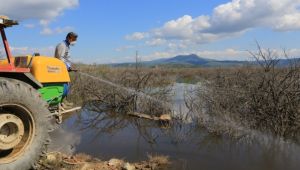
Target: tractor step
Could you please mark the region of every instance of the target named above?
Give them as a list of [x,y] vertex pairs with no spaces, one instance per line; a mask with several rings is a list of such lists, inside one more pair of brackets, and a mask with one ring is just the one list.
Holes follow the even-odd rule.
[[63,114],[73,112],[81,109],[81,107],[74,107],[76,108],[66,109],[65,111],[65,109],[59,112],[59,114]]
[[59,109],[59,111],[56,111],[55,118],[56,116],[56,122],[59,124],[61,124],[63,120],[62,118],[63,114],[71,113],[77,111],[81,109],[81,107],[76,107],[69,109],[64,109],[64,108],[60,106]]

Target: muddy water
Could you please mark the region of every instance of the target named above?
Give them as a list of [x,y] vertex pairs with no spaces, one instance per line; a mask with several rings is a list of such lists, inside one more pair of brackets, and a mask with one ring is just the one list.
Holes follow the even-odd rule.
[[[300,146],[294,143],[277,142],[277,140],[267,136],[263,136],[253,140],[243,139],[233,139],[225,135],[208,133],[204,128],[200,128],[194,124],[187,115],[184,123],[175,121],[171,124],[166,124],[127,117],[115,113],[103,112],[99,112],[101,106],[90,105],[85,108],[79,113],[72,115],[66,119],[61,128],[56,130],[52,135],[53,141],[50,149],[70,153],[86,153],[105,160],[115,157],[129,161],[138,161],[146,159],[148,155],[166,155],[170,157],[173,162],[171,169],[196,169],[247,169],[251,170],[256,169],[260,170],[269,169],[300,169]],[[183,93],[186,89],[191,90],[195,87],[190,85],[177,84],[174,89],[175,93],[174,102],[174,115],[184,114],[188,111],[183,104]]]

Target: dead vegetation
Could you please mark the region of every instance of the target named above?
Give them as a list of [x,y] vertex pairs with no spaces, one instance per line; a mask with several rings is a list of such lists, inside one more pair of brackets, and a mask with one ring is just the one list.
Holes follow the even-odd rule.
[[163,76],[163,73],[158,69],[127,68],[111,68],[103,66],[87,67],[82,66],[81,71],[94,76],[87,76],[79,73],[73,77],[72,84],[72,90],[70,98],[74,101],[80,101],[84,102],[91,101],[105,106],[105,110],[112,110],[119,113],[129,113],[138,112],[151,115],[156,115],[158,116],[165,113],[169,113],[170,109],[167,104],[171,96],[171,90],[169,86],[171,84],[172,80]]
[[[280,61],[275,53],[270,50],[264,50],[258,44],[258,53],[250,53],[255,59],[257,63],[251,63],[247,66],[236,68],[229,68],[217,69],[214,75],[209,78],[193,95],[189,97],[187,104],[190,109],[201,115],[198,120],[200,124],[209,119],[220,122],[211,130],[215,132],[230,133],[235,132],[240,129],[250,129],[257,130],[275,135],[287,139],[299,140],[300,120],[300,68],[299,61],[295,59],[290,59],[289,65],[284,67],[280,66]],[[287,54],[283,52],[284,56],[288,58]]]
[[[111,110],[115,113],[133,113],[138,112],[149,115],[158,116],[170,112],[171,107],[167,105],[172,96],[170,86],[174,82],[196,83],[200,82],[199,88],[187,97],[186,104],[192,112],[197,114],[206,113],[205,116],[196,117],[200,124],[212,117],[218,127],[210,127],[211,131],[222,133],[223,130],[229,133],[236,133],[240,128],[257,130],[269,133],[281,137],[299,140],[300,120],[300,94],[300,69],[298,60],[290,59],[288,66],[282,67],[277,55],[270,50],[264,50],[258,44],[258,49],[257,53],[250,53],[257,62],[249,62],[249,64],[244,66],[228,68],[145,68],[141,67],[131,68],[113,68],[105,66],[91,66],[84,65],[80,66],[82,71],[100,78],[114,83],[114,85],[109,84],[78,74],[73,76],[71,98],[76,101],[93,101],[88,103],[96,105],[106,106],[101,109],[97,106],[97,111],[100,112],[107,110]],[[283,51],[283,55],[288,58],[287,54]],[[207,126],[213,126],[210,121]]]

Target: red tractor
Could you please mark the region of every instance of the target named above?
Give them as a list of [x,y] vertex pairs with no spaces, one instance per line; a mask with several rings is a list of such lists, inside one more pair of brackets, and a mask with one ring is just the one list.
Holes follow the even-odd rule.
[[6,17],[0,17],[0,29],[3,45],[0,44],[0,57],[3,57],[0,61],[0,170],[26,170],[36,166],[40,158],[45,154],[47,145],[50,141],[49,136],[49,132],[52,128],[52,124],[53,116],[60,117],[62,113],[68,111],[59,109],[60,104],[65,96],[67,84],[71,81],[67,70],[63,62],[53,57],[32,56],[28,56],[13,57],[10,50],[9,44],[6,37],[5,28],[17,25],[16,21],[10,20]]

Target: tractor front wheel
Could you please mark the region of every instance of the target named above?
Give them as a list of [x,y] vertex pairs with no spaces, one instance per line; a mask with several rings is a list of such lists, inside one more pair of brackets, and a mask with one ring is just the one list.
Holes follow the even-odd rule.
[[41,98],[37,91],[29,85],[21,81],[5,78],[0,78],[0,170],[27,170],[34,166],[46,148],[46,143],[49,139],[48,130],[50,126],[47,116],[50,115],[45,103]]

